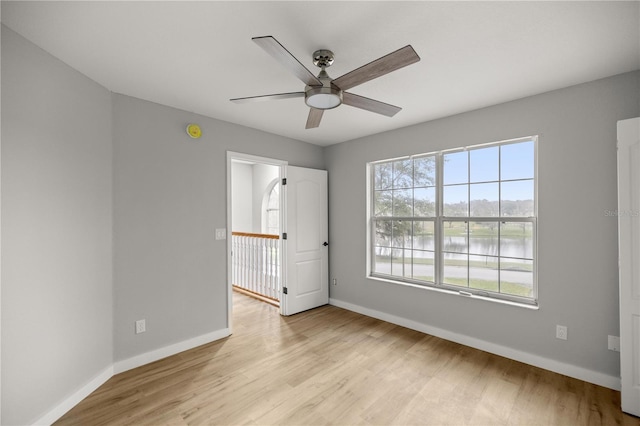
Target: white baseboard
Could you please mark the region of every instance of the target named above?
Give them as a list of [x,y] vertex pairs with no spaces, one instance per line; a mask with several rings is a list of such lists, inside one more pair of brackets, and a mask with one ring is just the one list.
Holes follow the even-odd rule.
[[98,388],[113,376],[113,366],[109,366],[97,376],[68,398],[52,410],[47,413],[35,422],[34,425],[51,425],[76,405]]
[[158,349],[117,362],[107,368],[83,387],[35,422],[34,425],[51,425],[114,375],[167,357],[226,337],[231,334],[229,328],[225,328]]
[[345,309],[394,324],[418,331],[444,339],[521,362],[584,381],[619,391],[622,383],[620,378],[536,355],[503,346],[428,325],[404,318],[335,299],[330,298],[329,303],[334,306]]
[[135,356],[124,360],[118,361],[114,363],[114,374],[118,374],[150,363],[204,344],[212,342],[226,337],[231,334],[229,328],[225,328],[199,336]]

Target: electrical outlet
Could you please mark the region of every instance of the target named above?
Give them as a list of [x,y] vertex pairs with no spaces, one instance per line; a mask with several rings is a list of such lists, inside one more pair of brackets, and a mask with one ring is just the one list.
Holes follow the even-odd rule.
[[218,228],[216,229],[215,230],[215,239],[218,240],[225,240],[226,238],[226,228]]
[[138,334],[142,333],[146,331],[146,320],[144,319],[140,319],[142,320],[137,320],[135,323],[135,333]]
[[608,335],[608,349],[612,351],[619,352],[620,352],[620,337],[616,336]]
[[333,278],[332,282],[333,286],[337,286],[337,279],[335,278]]
[[566,340],[568,339],[568,331],[566,326],[558,325],[556,327],[556,337],[557,339]]

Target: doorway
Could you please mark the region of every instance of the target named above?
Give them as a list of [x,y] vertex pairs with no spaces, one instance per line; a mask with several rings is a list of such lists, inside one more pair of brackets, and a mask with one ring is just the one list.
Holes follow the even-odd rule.
[[273,305],[279,308],[281,295],[282,246],[281,242],[282,214],[282,196],[281,182],[287,162],[237,153],[229,153],[228,164],[228,188],[230,212],[228,216],[228,226],[230,230],[230,265],[229,272],[231,287],[230,295],[235,291]]
[[233,291],[242,288],[254,296],[264,297],[266,301],[278,303],[280,315],[290,315],[328,303],[328,222],[327,171],[289,166],[286,161],[233,152],[227,152],[227,269],[228,291],[228,325],[232,329]]

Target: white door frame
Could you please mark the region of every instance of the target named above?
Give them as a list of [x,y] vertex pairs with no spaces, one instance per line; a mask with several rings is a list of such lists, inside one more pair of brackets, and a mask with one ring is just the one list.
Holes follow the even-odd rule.
[[[286,170],[288,161],[275,159],[237,152],[227,151],[227,219],[226,238],[227,248],[226,252],[227,256],[227,309],[228,315],[227,324],[230,334],[233,333],[232,322],[233,296],[232,291],[232,258],[231,254],[232,248],[232,185],[232,161],[242,161],[261,164],[271,165],[279,167],[279,179],[286,178]],[[282,271],[284,266],[283,246],[281,241],[280,246],[280,254],[279,258],[280,266],[280,271]],[[280,210],[282,213],[285,209],[285,201],[283,196],[280,200]],[[279,227],[282,233],[283,225],[283,214],[280,213]]]

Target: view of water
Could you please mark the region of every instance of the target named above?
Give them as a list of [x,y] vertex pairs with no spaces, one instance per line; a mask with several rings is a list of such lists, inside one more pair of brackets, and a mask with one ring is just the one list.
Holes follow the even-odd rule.
[[[463,253],[467,253],[467,241],[468,243],[468,254],[510,257],[532,259],[533,257],[533,246],[531,238],[521,237],[504,237],[500,239],[493,237],[478,237],[452,236],[444,238],[444,252]],[[434,250],[434,236],[421,236],[414,238],[413,249],[428,250]],[[418,254],[418,257],[425,257]]]

